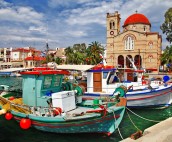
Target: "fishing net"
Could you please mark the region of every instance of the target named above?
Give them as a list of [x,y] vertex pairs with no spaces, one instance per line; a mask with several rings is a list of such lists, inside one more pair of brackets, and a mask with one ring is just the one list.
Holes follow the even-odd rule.
[[5,109],[7,111],[11,111],[12,110],[18,112],[20,112],[28,114],[30,113],[30,110],[28,106],[27,108],[27,106],[23,104],[22,98],[19,98],[12,100],[11,101],[2,97],[0,97],[0,104],[4,110]]

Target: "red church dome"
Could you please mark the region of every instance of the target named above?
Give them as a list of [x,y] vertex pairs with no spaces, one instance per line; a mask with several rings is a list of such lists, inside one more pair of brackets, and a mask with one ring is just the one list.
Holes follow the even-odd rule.
[[131,24],[144,24],[151,25],[147,17],[142,14],[136,13],[132,15],[127,18],[124,23],[123,27],[124,27]]

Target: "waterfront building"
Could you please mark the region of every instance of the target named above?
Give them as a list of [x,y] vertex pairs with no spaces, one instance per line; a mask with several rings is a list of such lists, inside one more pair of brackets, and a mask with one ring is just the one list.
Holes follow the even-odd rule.
[[56,48],[56,50],[55,57],[59,57],[59,58],[63,59],[63,64],[64,64],[66,60],[65,51],[66,48]]
[[111,14],[107,13],[106,21],[107,23],[107,43],[106,52],[107,56],[106,60],[108,65],[112,65],[116,67],[127,68],[133,68],[132,64],[129,60],[135,61],[134,62],[135,66],[139,69],[144,68],[151,71],[158,72],[161,64],[160,57],[162,53],[162,39],[161,35],[157,32],[151,32],[151,24],[149,20],[145,15],[138,13],[137,12],[129,16],[125,21],[122,27],[123,29],[121,33],[120,29],[121,25],[120,24],[120,14],[116,11],[116,12]]
[[6,68],[10,68],[12,66],[11,61],[11,54],[12,48],[0,48],[0,69]]
[[32,67],[36,66],[40,64],[40,60],[42,60],[41,56],[40,58],[41,52],[40,50],[36,50],[35,48],[31,47],[23,47],[21,48],[16,48],[12,50],[11,58],[12,66],[15,67]]

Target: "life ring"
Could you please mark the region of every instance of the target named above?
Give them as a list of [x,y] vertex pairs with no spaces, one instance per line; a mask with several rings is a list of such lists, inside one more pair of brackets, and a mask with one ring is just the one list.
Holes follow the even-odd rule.
[[114,35],[114,31],[110,31],[110,35]]
[[59,107],[55,107],[57,108],[53,109],[53,112],[54,116],[61,115],[62,111],[63,110]]

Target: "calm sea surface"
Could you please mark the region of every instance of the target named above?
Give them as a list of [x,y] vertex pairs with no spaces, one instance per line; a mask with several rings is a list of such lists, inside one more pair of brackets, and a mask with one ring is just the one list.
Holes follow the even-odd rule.
[[[31,128],[28,130],[22,130],[17,122],[13,120],[8,121],[3,117],[5,116],[0,116],[0,142],[89,142],[118,142],[122,140],[120,136],[118,131],[117,131],[109,137],[99,134],[60,134],[50,133],[39,131],[33,128]],[[132,123],[130,119],[131,118],[134,123],[139,129],[143,131],[145,129],[157,123],[158,122],[153,122],[145,120],[142,119],[134,115],[130,112],[129,113],[129,117],[127,113],[126,112],[122,122],[120,125],[119,129],[123,138],[127,138],[128,137],[132,134],[137,131],[137,130]],[[142,109],[132,110],[132,111],[141,116],[148,119],[159,121],[161,121],[172,116],[172,107],[168,107],[170,108],[162,109]],[[10,77],[4,78],[6,77],[0,77],[0,84],[3,84],[12,86],[16,88],[21,88],[22,80],[22,78],[18,77],[19,78],[14,77]]]

